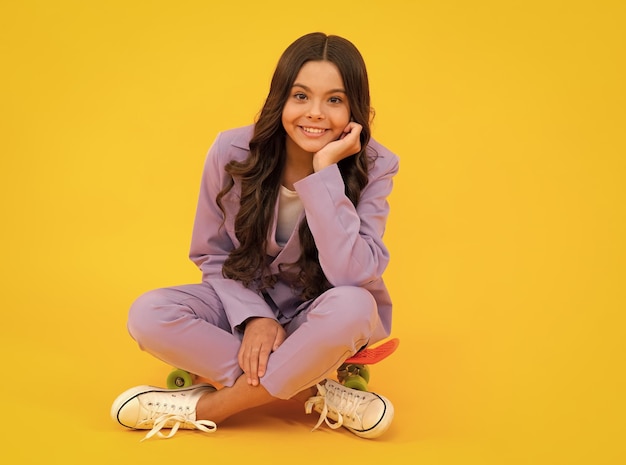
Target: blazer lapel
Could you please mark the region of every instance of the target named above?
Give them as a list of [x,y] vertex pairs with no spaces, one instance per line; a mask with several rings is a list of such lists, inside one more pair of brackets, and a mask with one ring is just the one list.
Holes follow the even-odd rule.
[[268,255],[275,257],[270,264],[270,271],[273,273],[278,273],[278,265],[281,263],[293,263],[297,261],[300,256],[300,243],[298,231],[300,225],[304,218],[304,212],[301,213],[298,222],[286,244],[282,247],[276,243],[277,213],[276,210],[274,217],[275,218],[271,230],[271,235],[268,239]]

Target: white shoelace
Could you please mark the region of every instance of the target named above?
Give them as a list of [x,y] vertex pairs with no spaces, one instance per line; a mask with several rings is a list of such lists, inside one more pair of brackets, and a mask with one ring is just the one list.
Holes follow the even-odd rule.
[[[172,412],[163,412],[158,410],[167,408],[167,405],[160,406],[158,403],[152,412],[153,416],[142,421],[137,424],[137,428],[140,429],[142,425],[154,424],[152,428],[141,441],[148,439],[156,435],[157,437],[166,439],[170,438],[177,432],[180,427],[184,429],[197,429],[204,432],[211,433],[216,431],[217,427],[214,422],[207,420],[190,420],[180,407],[181,412],[176,413]],[[160,431],[166,427],[171,428],[169,434],[165,435]],[[169,406],[175,408],[175,406],[171,405]]]
[[[344,417],[355,419],[357,418],[356,412],[360,405],[362,400],[359,396],[347,391],[336,392],[318,384],[317,387],[320,395],[309,398],[305,404],[305,409],[307,414],[311,413],[314,406],[322,404],[319,420],[312,430],[316,429],[324,422],[332,429],[337,429],[343,426]],[[335,413],[338,419],[335,422],[331,422],[328,417],[329,410]]]

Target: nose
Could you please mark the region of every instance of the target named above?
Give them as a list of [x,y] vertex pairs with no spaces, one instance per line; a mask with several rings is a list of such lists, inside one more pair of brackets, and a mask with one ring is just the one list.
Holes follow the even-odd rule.
[[309,107],[306,115],[309,120],[319,120],[324,118],[324,115],[320,103],[315,101],[312,101]]

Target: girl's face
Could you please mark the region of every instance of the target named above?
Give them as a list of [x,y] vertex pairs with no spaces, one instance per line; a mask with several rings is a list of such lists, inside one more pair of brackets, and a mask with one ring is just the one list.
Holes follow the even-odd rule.
[[282,123],[287,135],[287,155],[292,156],[304,152],[311,154],[316,153],[329,143],[338,139],[350,121],[350,108],[342,78],[338,69],[333,63],[326,61],[309,61],[302,66],[296,78],[282,113]]

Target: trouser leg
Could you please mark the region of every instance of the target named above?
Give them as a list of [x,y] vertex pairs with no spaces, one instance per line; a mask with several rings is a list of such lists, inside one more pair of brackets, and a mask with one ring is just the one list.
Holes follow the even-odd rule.
[[[186,370],[226,386],[231,386],[242,373],[237,357],[241,343],[240,336],[232,334],[220,300],[210,285],[203,283],[155,290],[142,295],[131,307],[128,324],[129,332],[142,349],[172,366]],[[357,287],[337,287],[325,292],[285,325],[288,337],[278,349],[270,355],[266,372],[260,382],[269,393],[278,398],[286,399],[332,375],[345,359],[367,344],[380,323],[375,300],[368,291]]]
[[324,379],[333,375],[344,360],[366,345],[380,322],[375,300],[367,290],[356,287],[337,287],[329,290],[313,301],[310,306],[299,314],[285,326],[288,336],[284,342],[270,357],[266,373],[260,383],[275,397],[286,399]]
[[130,333],[142,349],[170,365],[212,380],[229,387],[242,373],[237,360],[237,355],[240,345],[240,338],[230,332],[230,327],[219,298],[210,285],[203,283],[154,290],[146,293],[138,298],[131,307],[129,314],[128,327]]

